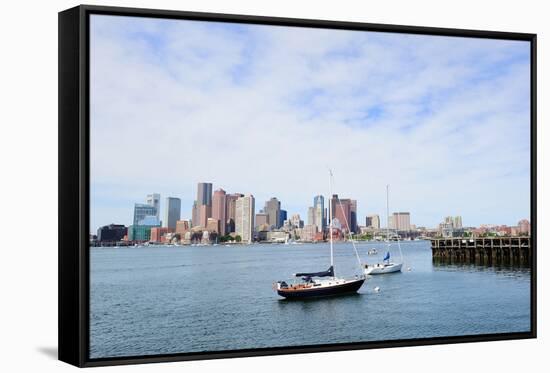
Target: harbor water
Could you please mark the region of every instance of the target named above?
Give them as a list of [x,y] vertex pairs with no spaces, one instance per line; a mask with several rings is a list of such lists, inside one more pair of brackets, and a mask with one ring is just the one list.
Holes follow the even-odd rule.
[[[296,272],[327,270],[330,264],[328,244],[273,244],[198,246],[160,246],[90,249],[90,357],[95,358],[325,344],[497,333],[525,332],[530,330],[530,270],[526,268],[494,267],[467,265],[433,265],[429,241],[401,242],[404,259],[403,272],[369,277],[357,294],[306,300],[287,300],[280,298],[272,288],[273,281],[289,279]],[[335,276],[352,276],[360,273],[351,243],[335,244]],[[358,243],[360,258],[369,263],[381,261],[386,249],[386,243]],[[392,259],[399,260],[398,244],[391,243]],[[378,255],[367,255],[368,249],[377,248]]]

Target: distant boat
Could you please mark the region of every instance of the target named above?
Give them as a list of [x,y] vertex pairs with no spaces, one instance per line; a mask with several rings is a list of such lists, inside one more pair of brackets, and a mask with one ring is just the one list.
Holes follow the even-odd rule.
[[[402,268],[403,264],[403,256],[399,242],[399,236],[397,236],[397,242],[399,249],[401,257],[400,262],[390,262],[390,253],[388,249],[383,259],[383,262],[370,265],[366,263],[363,266],[363,270],[365,275],[376,275],[390,273],[400,272]],[[388,218],[389,216],[389,185],[386,186],[387,196],[386,201],[387,213]],[[388,225],[386,234],[389,250],[390,235],[389,234],[389,223]]]
[[368,255],[374,255],[378,254],[378,252],[374,247],[372,250],[371,248],[368,252]]
[[388,251],[384,257],[383,263],[379,263],[372,265],[364,264],[364,273],[367,275],[372,275],[389,273],[401,271],[403,263],[390,263],[390,252]]
[[[274,290],[276,290],[279,296],[287,298],[296,298],[300,299],[305,298],[327,296],[357,292],[365,281],[365,275],[358,275],[350,278],[336,277],[334,271],[333,237],[332,236],[333,225],[332,216],[331,199],[329,199],[329,220],[330,254],[330,266],[327,271],[315,272],[307,272],[297,273],[293,276],[301,280],[290,284],[285,281],[279,281],[274,284]],[[332,197],[332,173],[329,169],[329,180],[330,194]]]

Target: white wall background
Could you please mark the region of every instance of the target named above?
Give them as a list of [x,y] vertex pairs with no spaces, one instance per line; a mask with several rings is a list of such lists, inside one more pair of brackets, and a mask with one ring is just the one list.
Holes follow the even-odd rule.
[[[7,372],[30,371],[68,371],[74,368],[56,360],[57,340],[57,12],[78,4],[74,1],[21,1],[3,2],[0,25],[0,166],[0,224],[2,235],[0,250],[0,370]],[[539,336],[537,340],[467,344],[253,358],[119,367],[109,369],[119,371],[174,371],[184,369],[188,372],[241,371],[287,372],[314,368],[329,371],[385,371],[391,362],[392,371],[406,370],[432,372],[498,371],[503,372],[540,371],[549,366],[548,349],[548,298],[543,296],[549,282],[546,274],[548,235],[545,231],[548,221],[548,206],[543,187],[548,178],[548,170],[542,171],[549,157],[542,144],[550,145],[549,132],[545,125],[548,119],[550,48],[550,25],[543,1],[485,1],[465,0],[449,2],[432,0],[400,1],[286,1],[280,0],[258,1],[249,0],[121,1],[88,1],[96,4],[244,14],[342,20],[381,23],[526,32],[538,33],[538,108],[539,271],[538,310]]]

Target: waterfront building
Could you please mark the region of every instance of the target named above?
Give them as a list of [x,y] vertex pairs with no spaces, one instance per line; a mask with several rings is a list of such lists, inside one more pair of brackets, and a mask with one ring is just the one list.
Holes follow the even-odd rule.
[[156,210],[156,216],[160,221],[160,194],[156,193],[151,193],[153,194],[148,194],[146,198],[146,203],[151,206],[154,206]]
[[211,233],[215,233],[219,234],[220,230],[220,220],[212,218],[208,218],[207,222],[205,226],[207,231]]
[[123,225],[112,224],[98,228],[97,233],[97,241],[102,242],[114,242],[121,241],[127,234],[127,228]]
[[181,199],[172,197],[166,197],[166,204],[164,212],[164,217],[162,223],[163,227],[172,228],[170,229],[175,230],[177,221],[181,219]]
[[226,208],[226,192],[220,188],[214,192],[212,202],[212,218],[219,221],[219,228],[218,233],[222,236],[224,236],[226,232],[226,223],[227,219]]
[[394,230],[401,231],[409,231],[411,230],[410,219],[410,213],[408,212],[394,212],[390,218],[390,223],[389,227]]
[[238,198],[236,201],[235,212],[235,228],[236,234],[240,236],[243,243],[244,242],[251,243],[253,238],[254,224],[255,200],[252,195],[247,195],[247,196]]
[[150,232],[150,236],[149,241],[152,242],[158,243],[162,243],[166,242],[165,237],[166,234],[173,231],[171,228],[165,227],[151,227]]
[[190,225],[188,220],[179,220],[176,222],[176,226],[175,233],[180,235],[181,238],[183,238],[186,232],[190,231]]
[[316,234],[318,231],[317,226],[313,224],[309,224],[304,226],[301,232],[300,238],[302,241],[313,242],[315,239]]
[[373,215],[368,215],[366,218],[366,227],[369,228],[376,229],[376,230],[380,229],[380,219],[379,215],[375,214]]
[[[128,240],[130,241],[145,242],[150,240],[151,234],[151,229],[155,227],[156,226],[146,225],[132,225],[128,227]],[[156,225],[157,228],[160,225]]]
[[236,193],[232,194],[227,194],[226,197],[226,233],[234,233],[235,231],[236,206],[236,202],[238,198],[244,197],[244,195],[240,193]]
[[266,240],[272,242],[285,242],[289,239],[289,235],[287,232],[280,230],[276,231],[270,231],[266,233]]
[[138,225],[144,219],[149,216],[153,216],[157,218],[158,220],[157,208],[154,206],[149,204],[135,203],[134,208],[133,225]]
[[264,212],[269,216],[268,223],[276,229],[280,228],[283,225],[280,221],[280,202],[277,198],[273,197],[270,200],[265,202]]

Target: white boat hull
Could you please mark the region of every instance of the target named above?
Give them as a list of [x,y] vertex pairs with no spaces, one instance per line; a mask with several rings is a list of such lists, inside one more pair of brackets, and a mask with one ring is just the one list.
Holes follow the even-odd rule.
[[390,263],[388,264],[381,264],[369,265],[364,267],[364,271],[365,275],[377,275],[381,274],[392,273],[401,271],[403,263]]

